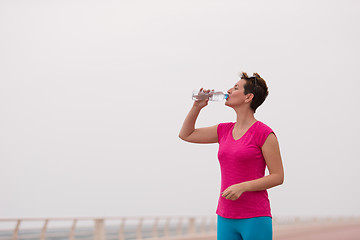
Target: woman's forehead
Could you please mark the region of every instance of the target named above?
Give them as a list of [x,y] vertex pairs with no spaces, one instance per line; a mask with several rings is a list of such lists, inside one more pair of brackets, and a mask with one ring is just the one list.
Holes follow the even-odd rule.
[[237,85],[238,86],[242,86],[243,85],[245,80],[243,79],[241,79],[234,84],[236,86]]

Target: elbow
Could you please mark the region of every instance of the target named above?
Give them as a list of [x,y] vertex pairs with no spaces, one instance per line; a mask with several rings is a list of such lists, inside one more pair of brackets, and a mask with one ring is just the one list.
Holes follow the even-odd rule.
[[275,186],[282,185],[284,181],[284,175],[282,174],[273,174],[274,178],[273,176],[273,181],[274,185],[272,186]]
[[281,182],[280,180],[278,185],[282,185],[284,183],[284,179],[281,180]]
[[278,185],[282,185],[284,182],[284,175],[283,174],[279,176],[279,180]]
[[185,135],[180,132],[178,136],[178,137],[184,141],[188,142],[190,140],[188,140],[190,135],[192,134],[186,135]]
[[184,136],[180,134],[178,136],[181,140],[186,141]]

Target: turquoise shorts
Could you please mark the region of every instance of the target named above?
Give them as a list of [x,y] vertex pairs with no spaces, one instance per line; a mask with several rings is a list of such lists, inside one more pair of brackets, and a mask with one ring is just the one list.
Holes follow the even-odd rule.
[[222,217],[218,214],[217,221],[217,240],[272,240],[272,217],[259,217],[239,219],[227,218]]

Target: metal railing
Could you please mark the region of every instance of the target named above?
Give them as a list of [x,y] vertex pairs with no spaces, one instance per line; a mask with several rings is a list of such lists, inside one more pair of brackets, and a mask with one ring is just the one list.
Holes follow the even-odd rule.
[[[182,236],[197,236],[207,234],[216,234],[216,216],[209,216],[197,217],[191,216],[187,217],[181,216],[168,216],[166,217],[114,217],[92,218],[88,217],[78,218],[0,218],[0,240],[30,240],[34,239],[47,240],[61,240],[65,239],[74,240],[78,239],[85,240],[110,240],[114,239],[121,240],[125,240],[160,239],[169,239]],[[50,223],[62,223],[62,227],[50,227]],[[80,226],[81,222],[87,222],[87,225]],[[23,224],[32,225],[29,227],[22,227]],[[1,229],[3,224],[7,225],[7,228]],[[68,223],[68,227],[64,227],[64,222]]]

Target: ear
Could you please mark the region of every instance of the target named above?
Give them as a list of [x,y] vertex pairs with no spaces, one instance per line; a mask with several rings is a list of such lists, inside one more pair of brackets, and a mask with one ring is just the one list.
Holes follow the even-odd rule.
[[254,97],[254,94],[253,93],[249,93],[244,97],[246,97],[245,100],[245,102],[251,102]]

